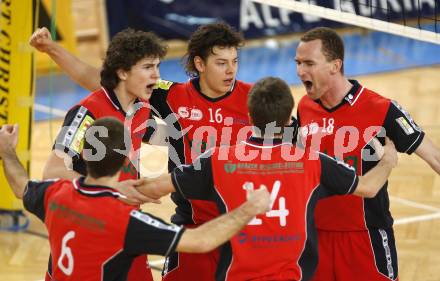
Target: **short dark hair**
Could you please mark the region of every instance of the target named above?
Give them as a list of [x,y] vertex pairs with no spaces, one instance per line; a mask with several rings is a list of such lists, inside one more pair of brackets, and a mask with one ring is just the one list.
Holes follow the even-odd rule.
[[344,73],[344,44],[342,38],[333,30],[329,28],[323,27],[317,27],[307,32],[299,39],[303,42],[307,42],[315,40],[321,40],[322,44],[322,51],[328,62],[339,58],[342,62],[341,73]]
[[166,55],[167,47],[165,43],[157,36],[151,32],[138,31],[128,28],[116,34],[112,39],[107,50],[106,55],[101,72],[101,85],[106,88],[112,90],[117,86],[120,80],[117,74],[117,69],[122,69],[128,71],[134,65],[142,59],[148,57],[161,59]]
[[252,87],[249,93],[247,103],[250,117],[254,126],[258,128],[264,137],[266,125],[275,122],[276,127],[284,128],[290,119],[294,105],[294,100],[289,86],[282,79],[274,77],[267,77],[257,81]]
[[[84,158],[87,170],[87,174],[94,178],[98,178],[108,176],[113,176],[121,169],[126,158],[125,155],[114,150],[120,150],[125,151],[124,134],[128,134],[121,121],[113,117],[104,117],[99,119],[98,119],[87,129],[85,134],[83,151],[88,150],[91,152],[91,156],[100,155],[104,157],[96,160],[87,158],[90,158],[86,156]],[[107,132],[106,136],[101,136],[102,128]]]
[[213,47],[234,47],[238,49],[243,46],[244,39],[242,35],[236,31],[229,25],[222,22],[202,25],[191,35],[188,43],[187,52],[183,59],[183,63],[187,74],[191,77],[196,77],[200,75],[194,63],[194,58],[199,55],[205,62],[209,55],[213,53]]

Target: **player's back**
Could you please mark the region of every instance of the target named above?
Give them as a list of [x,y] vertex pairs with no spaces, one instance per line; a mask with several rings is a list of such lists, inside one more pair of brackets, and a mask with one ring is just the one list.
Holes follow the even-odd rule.
[[129,215],[133,208],[115,199],[110,188],[99,186],[91,186],[77,180],[72,181],[60,180],[48,189],[45,199],[45,222],[48,228],[52,259],[52,275],[54,280],[126,280],[128,271],[132,261],[135,256],[129,257],[124,254],[123,250]]
[[[218,196],[217,202],[221,211],[230,211],[235,208],[246,199],[246,189],[258,189],[262,185],[266,186],[271,193],[272,204],[271,209],[264,215],[255,217],[239,234],[232,238],[230,242],[222,251],[222,256],[217,275],[217,280],[301,280],[305,276],[305,280],[310,277],[317,263],[316,234],[313,223],[313,211],[317,201],[322,194],[319,187],[321,171],[321,167],[318,154],[314,153],[309,154],[289,143],[278,142],[273,145],[255,142],[251,140],[239,145],[228,148],[218,148],[212,156],[212,168],[214,185]],[[229,158],[219,157],[222,153],[228,153]]]

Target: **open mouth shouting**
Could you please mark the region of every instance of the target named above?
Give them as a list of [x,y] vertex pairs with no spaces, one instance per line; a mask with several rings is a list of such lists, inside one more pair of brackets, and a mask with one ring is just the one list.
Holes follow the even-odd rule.
[[310,81],[304,80],[302,82],[307,92],[311,92],[313,85],[314,84]]
[[150,84],[149,84],[146,86],[148,98],[150,97],[156,85],[156,83],[152,83]]

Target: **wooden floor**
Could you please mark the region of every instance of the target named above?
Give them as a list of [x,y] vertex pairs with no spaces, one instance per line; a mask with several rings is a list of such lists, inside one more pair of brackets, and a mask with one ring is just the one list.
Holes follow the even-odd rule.
[[[423,280],[428,281],[440,281],[440,177],[433,172],[428,165],[418,159],[415,155],[411,156],[401,155],[399,167],[393,171],[390,181],[390,188],[392,211],[396,221],[395,230],[398,247],[400,280],[405,281]],[[423,127],[428,136],[439,146],[440,142],[440,66],[367,76],[358,78],[362,84],[388,97],[398,100],[401,105],[408,110],[419,125]],[[10,233],[0,232],[0,280],[11,281],[27,281],[42,280],[46,265],[49,252],[47,239],[38,236],[25,233]],[[32,166],[32,178],[41,178],[42,166],[49,152],[54,137],[61,121],[51,123],[43,122],[35,124],[33,135]],[[145,146],[143,153],[143,165],[144,172],[154,173],[166,170],[166,151]],[[167,199],[160,205],[146,205],[142,207],[147,211],[168,219],[173,211],[172,203]],[[31,230],[45,234],[44,226],[33,218],[31,225]],[[304,91],[300,88],[293,88],[294,95],[297,102]],[[160,280],[159,272],[155,272],[155,280]],[[156,260],[161,258],[152,256],[151,260]]]

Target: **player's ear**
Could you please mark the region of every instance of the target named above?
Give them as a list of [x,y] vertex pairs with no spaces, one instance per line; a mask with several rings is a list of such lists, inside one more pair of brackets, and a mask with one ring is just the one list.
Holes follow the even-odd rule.
[[121,68],[120,68],[116,70],[116,73],[118,77],[121,81],[125,81],[126,80],[128,75],[127,72],[128,71],[126,71]]
[[249,112],[247,113],[249,122],[250,125],[254,125],[253,122],[252,118],[251,117]]
[[194,59],[194,65],[197,71],[200,73],[204,72],[205,68],[205,64],[203,60],[200,56],[195,56]]
[[335,74],[341,72],[342,64],[343,63],[342,60],[338,59],[336,59],[332,61],[331,72],[333,74]]

